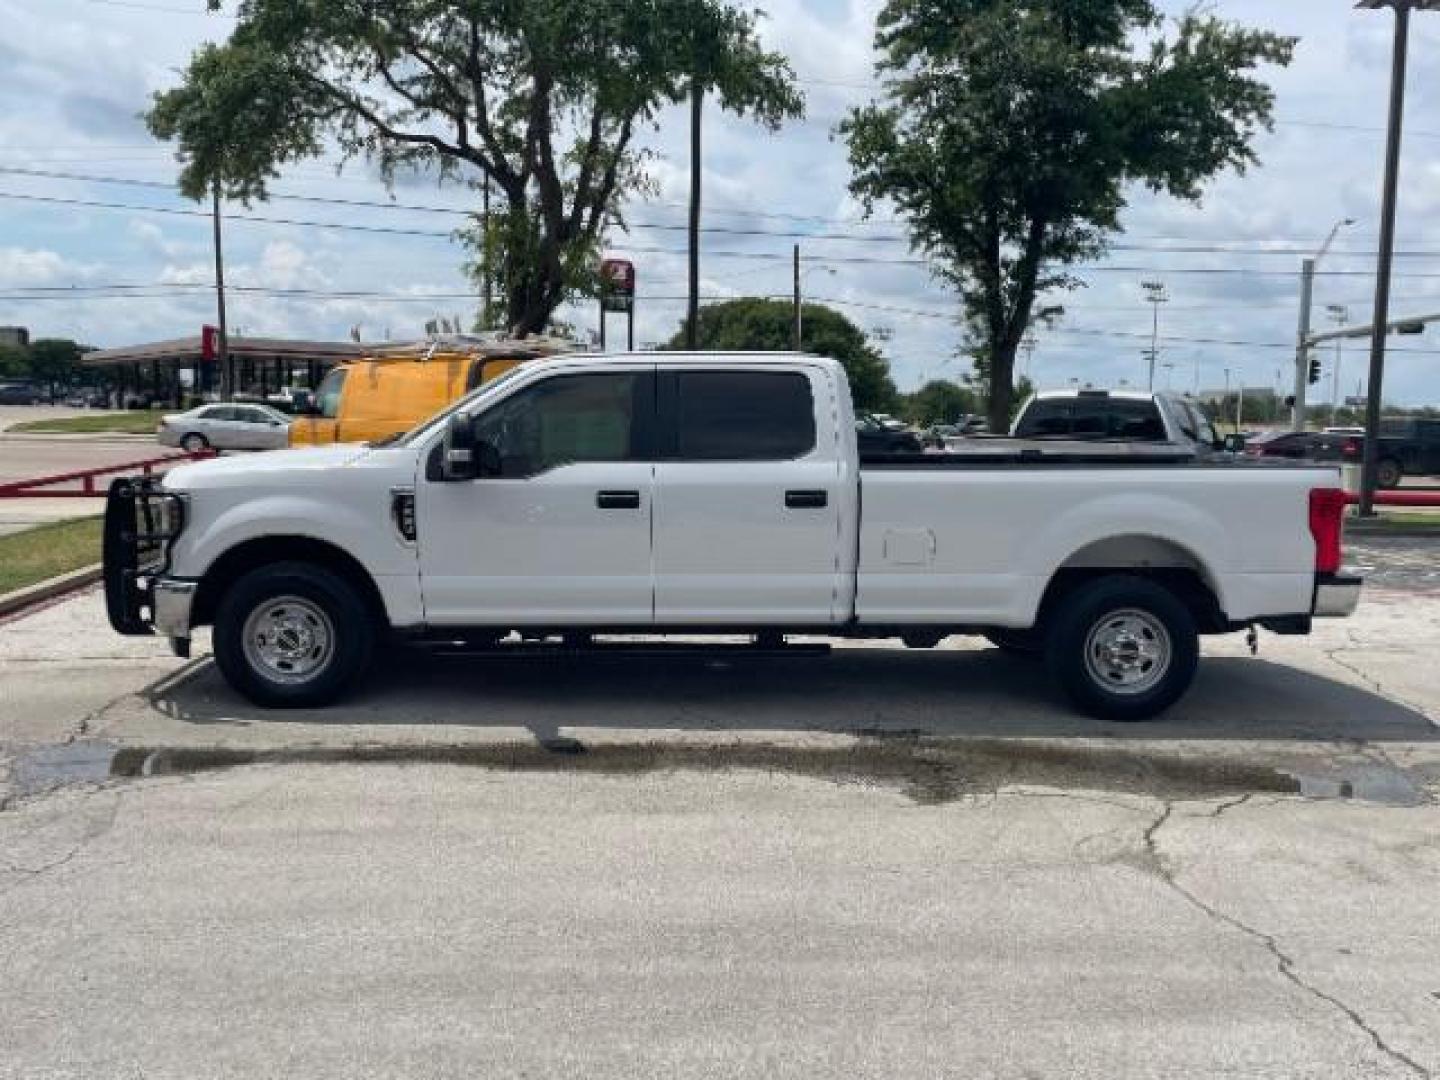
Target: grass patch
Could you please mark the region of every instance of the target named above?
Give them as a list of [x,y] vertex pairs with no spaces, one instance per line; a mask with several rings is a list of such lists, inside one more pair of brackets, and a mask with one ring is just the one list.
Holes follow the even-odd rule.
[[1401,529],[1412,532],[1417,531],[1433,532],[1440,536],[1440,512],[1408,511],[1394,511],[1381,507],[1377,507],[1378,517],[1365,519],[1355,518],[1348,519],[1350,524],[1358,525],[1360,529],[1381,532],[1387,529]]
[[6,536],[0,536],[0,593],[10,592],[101,561],[103,520],[97,516],[39,526]]
[[131,411],[79,416],[66,418],[51,418],[22,422],[11,426],[6,430],[11,433],[78,434],[118,433],[125,434],[154,434],[159,419],[170,410],[137,410]]

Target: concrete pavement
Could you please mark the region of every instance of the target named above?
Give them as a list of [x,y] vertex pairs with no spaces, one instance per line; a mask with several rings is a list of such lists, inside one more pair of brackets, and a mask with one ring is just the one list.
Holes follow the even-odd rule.
[[1440,939],[1432,930],[1440,868],[1439,591],[1426,575],[1427,555],[1354,547],[1381,580],[1353,620],[1323,624],[1313,639],[1264,638],[1257,659],[1236,639],[1208,639],[1196,692],[1158,724],[1107,726],[1070,713],[1028,663],[959,638],[933,653],[848,645],[828,659],[533,662],[397,655],[344,707],[307,713],[263,713],[237,698],[218,680],[200,637],[195,661],[173,659],[160,641],[112,636],[93,591],[0,628],[0,1077],[352,1075],[662,1077],[1430,1077],[1440,1071]]
[[0,941],[7,976],[0,984],[0,1076],[309,1077],[400,1076],[753,1077],[1426,1077],[1440,1069],[1440,937],[1432,932],[1440,865],[1440,812],[1278,798],[1186,800],[1017,788],[930,805],[886,788],[748,771],[615,777],[416,767],[263,767],[67,792],[0,814]]

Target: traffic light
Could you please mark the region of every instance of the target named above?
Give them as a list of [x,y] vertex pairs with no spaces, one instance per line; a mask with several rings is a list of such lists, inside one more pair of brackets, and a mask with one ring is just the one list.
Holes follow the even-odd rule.
[[1319,383],[1321,378],[1321,360],[1316,356],[1311,356],[1309,363],[1309,375],[1308,380],[1310,385],[1315,385]]

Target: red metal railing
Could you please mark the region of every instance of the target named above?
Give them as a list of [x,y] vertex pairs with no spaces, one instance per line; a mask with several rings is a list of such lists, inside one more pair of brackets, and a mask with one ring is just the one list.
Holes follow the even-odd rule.
[[[1440,490],[1390,489],[1375,492],[1374,501],[1375,505],[1410,507],[1427,507],[1440,508]],[[1347,493],[1347,502],[1351,505],[1357,505],[1360,501],[1360,496],[1356,493]]]
[[[105,495],[105,487],[96,485],[97,478],[117,474],[130,474],[136,472],[149,476],[157,469],[216,456],[215,451],[207,449],[193,454],[176,454],[55,475],[9,482],[0,484],[0,499],[35,498],[93,498]],[[72,485],[79,483],[78,490],[72,487],[53,490],[57,485]]]

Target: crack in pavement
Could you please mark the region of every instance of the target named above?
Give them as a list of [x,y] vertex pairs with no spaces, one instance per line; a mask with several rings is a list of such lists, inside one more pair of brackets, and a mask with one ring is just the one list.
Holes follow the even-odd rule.
[[1157,835],[1172,818],[1175,807],[1174,802],[1166,800],[1161,812],[1144,831],[1143,840],[1146,859],[1160,879],[1173,891],[1212,920],[1231,927],[1264,946],[1274,959],[1278,973],[1299,990],[1339,1011],[1360,1031],[1366,1035],[1379,1052],[1424,1080],[1432,1080],[1430,1071],[1402,1051],[1394,1047],[1352,1007],[1338,998],[1307,982],[1297,973],[1295,960],[1283,951],[1276,937],[1257,929],[1205,902],[1178,882],[1173,872],[1166,864],[1158,846]]
[[87,827],[78,841],[64,854],[36,867],[30,867],[7,863],[0,867],[0,871],[21,876],[19,880],[0,891],[0,896],[8,895],[29,881],[33,881],[67,865],[97,841],[107,835],[116,824],[125,793],[112,785],[101,784],[91,787],[86,796],[107,792],[115,795],[109,811],[103,821]]

